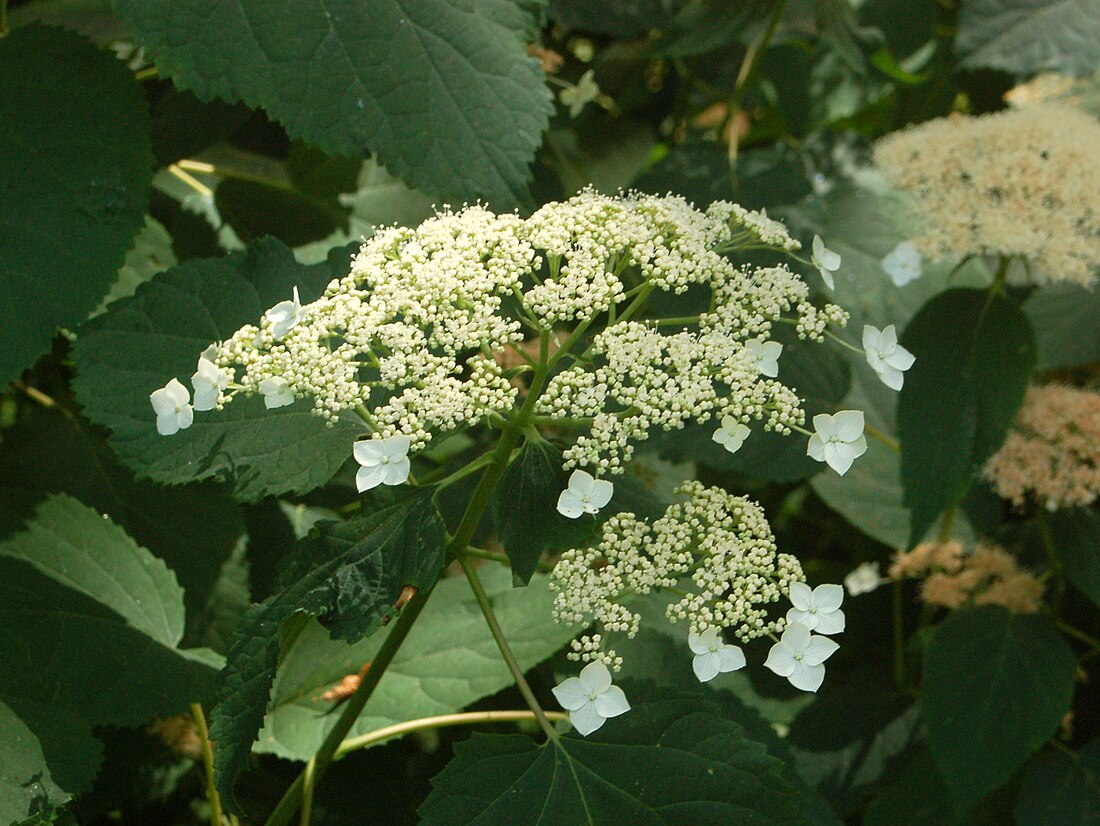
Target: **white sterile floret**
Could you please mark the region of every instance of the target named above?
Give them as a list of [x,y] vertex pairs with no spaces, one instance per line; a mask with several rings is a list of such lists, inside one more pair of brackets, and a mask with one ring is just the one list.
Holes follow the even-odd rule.
[[868,363],[886,386],[900,392],[904,382],[904,372],[915,364],[915,356],[899,344],[895,325],[889,325],[882,330],[870,325],[865,325],[862,337],[862,342]]
[[844,594],[843,587],[835,584],[822,584],[812,590],[804,583],[795,582],[790,585],[789,597],[793,606],[786,615],[787,623],[800,623],[810,630],[829,635],[842,632],[845,626],[845,617],[840,608]]
[[172,435],[182,429],[188,428],[193,423],[193,408],[189,403],[190,395],[186,387],[174,377],[166,386],[151,393],[149,398],[156,415],[156,425],[159,435]]
[[390,486],[403,484],[409,477],[411,470],[411,464],[408,454],[411,444],[411,439],[403,434],[387,438],[355,442],[353,449],[354,458],[361,466],[356,475],[356,487],[359,492],[364,492],[383,484]]
[[762,375],[773,378],[778,377],[778,361],[783,348],[782,344],[772,341],[764,341],[757,338],[747,340],[744,344],[746,348],[755,356],[757,368]]
[[840,475],[844,475],[850,468],[855,460],[867,450],[867,444],[864,432],[864,415],[862,411],[846,410],[833,415],[829,414],[819,414],[813,417],[815,432],[810,436],[806,454],[816,461],[825,462]]
[[800,623],[790,623],[780,639],[770,650],[765,666],[778,675],[787,678],[794,687],[804,691],[816,692],[822,683],[825,675],[824,661],[830,657],[839,647],[835,642],[823,636],[812,635],[808,628]]
[[606,720],[623,714],[630,710],[630,704],[621,688],[612,684],[611,674],[603,662],[597,661],[590,663],[582,669],[578,677],[570,677],[552,689],[553,694],[563,708],[568,711],[570,721],[576,731],[584,737],[602,727]]
[[721,427],[713,433],[712,439],[725,448],[728,452],[733,453],[740,449],[744,442],[751,432],[749,428],[728,415],[722,418]]
[[600,93],[600,89],[594,78],[594,70],[589,69],[581,76],[576,85],[563,89],[559,94],[559,98],[562,104],[569,107],[570,117],[576,118],[589,102],[596,100]]
[[885,581],[881,575],[879,562],[865,562],[854,569],[844,578],[844,585],[849,595],[854,596],[874,591]]
[[613,485],[610,481],[594,479],[587,471],[577,470],[571,474],[567,489],[561,492],[557,505],[558,512],[569,518],[578,518],[584,513],[595,514],[610,501],[613,494]]
[[259,384],[259,389],[264,398],[265,409],[274,409],[292,404],[295,399],[295,395],[288,381],[280,376],[273,376],[262,380]]
[[841,258],[839,254],[828,249],[821,238],[815,234],[812,245],[812,263],[818,270],[822,278],[830,290],[835,288],[833,273],[837,271],[841,264]]
[[199,358],[197,365],[197,371],[191,376],[191,381],[194,392],[194,410],[199,411],[206,411],[214,409],[218,402],[221,392],[226,389],[231,379],[230,374],[217,366],[204,355]]
[[265,318],[272,324],[271,335],[276,339],[281,339],[303,319],[303,309],[300,300],[297,286],[293,286],[293,299],[280,302],[265,312]]
[[738,670],[746,665],[746,659],[740,647],[723,642],[718,628],[712,627],[700,634],[690,632],[688,639],[689,648],[695,656],[693,660],[693,671],[700,682],[708,682],[719,674]]
[[922,274],[922,256],[912,241],[906,240],[901,242],[882,259],[882,267],[896,286],[901,287],[914,280],[918,279]]

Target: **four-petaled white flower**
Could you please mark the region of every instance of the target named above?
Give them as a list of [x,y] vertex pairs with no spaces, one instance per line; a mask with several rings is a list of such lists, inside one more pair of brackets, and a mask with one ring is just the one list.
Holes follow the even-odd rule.
[[854,596],[874,591],[884,581],[880,571],[880,566],[878,562],[865,562],[850,572],[844,579],[844,585],[849,595]]
[[812,590],[803,582],[791,582],[788,596],[793,606],[786,615],[787,623],[799,623],[809,630],[828,635],[843,632],[845,625],[845,617],[840,609],[845,591],[839,584],[823,584]]
[[380,440],[369,440],[356,442],[353,447],[354,458],[361,466],[356,475],[356,485],[360,493],[383,484],[391,486],[403,484],[409,477],[411,470],[411,465],[408,455],[412,440],[406,435],[396,435]]
[[612,677],[606,665],[600,661],[593,661],[583,668],[578,677],[570,677],[551,690],[562,707],[568,711],[571,724],[583,737],[600,728],[607,719],[618,716],[630,710],[630,706],[622,689],[612,684]]
[[778,675],[787,678],[794,687],[804,691],[816,692],[823,682],[825,671],[824,663],[839,647],[834,641],[823,636],[813,635],[806,626],[796,622],[788,625],[781,638],[770,650],[765,666]]
[[292,404],[296,398],[286,378],[278,376],[263,379],[259,385],[259,389],[264,398],[265,409],[273,409]]
[[904,383],[904,371],[908,370],[915,362],[915,356],[899,344],[895,325],[889,325],[881,330],[870,325],[864,325],[862,341],[868,363],[886,386],[899,392]]
[[906,240],[901,242],[889,253],[881,261],[883,268],[896,286],[900,287],[922,276],[922,262],[920,253],[911,241]]
[[688,642],[690,649],[695,656],[693,660],[693,671],[700,682],[708,682],[720,673],[735,671],[746,665],[746,659],[741,649],[737,646],[724,643],[717,627],[711,627],[701,634],[689,633]]
[[833,273],[838,270],[841,264],[841,258],[839,254],[826,248],[821,236],[815,235],[812,244],[812,263],[818,270],[826,285],[831,289],[835,288]]
[[166,386],[151,393],[149,398],[156,415],[156,425],[159,435],[172,435],[182,429],[188,428],[193,423],[193,409],[190,403],[190,394],[184,385],[174,377]]
[[855,460],[867,450],[867,443],[864,434],[864,415],[862,411],[846,410],[833,415],[827,414],[817,414],[813,419],[815,433],[810,436],[806,454],[817,461],[823,461],[840,475],[845,474]]
[[570,476],[567,489],[561,492],[557,505],[558,512],[569,518],[578,518],[584,513],[595,514],[610,501],[613,493],[613,485],[610,481],[594,479],[588,472],[576,469]]
[[303,316],[303,310],[299,297],[298,288],[294,285],[293,292],[293,299],[280,302],[265,312],[265,317],[272,325],[272,335],[277,339],[282,338],[299,323]]
[[562,90],[559,94],[560,101],[569,108],[570,117],[576,118],[588,103],[599,97],[600,89],[594,78],[594,70],[590,69],[583,74],[575,86],[571,86]]
[[220,394],[229,384],[231,377],[227,372],[217,367],[205,354],[199,357],[196,371],[191,378],[191,382],[194,389],[194,409],[201,412],[213,409],[216,405]]
[[751,432],[749,428],[729,415],[723,417],[721,427],[713,433],[712,439],[731,453],[737,452]]
[[783,348],[782,344],[772,341],[764,341],[756,338],[745,341],[744,347],[757,358],[757,368],[762,375],[773,378],[778,375],[778,361]]

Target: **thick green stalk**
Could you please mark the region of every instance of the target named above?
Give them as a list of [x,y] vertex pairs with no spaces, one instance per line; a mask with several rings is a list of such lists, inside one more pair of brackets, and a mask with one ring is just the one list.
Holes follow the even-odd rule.
[[210,808],[210,818],[212,826],[222,826],[223,818],[220,797],[214,778],[214,765],[213,750],[206,721],[204,712],[201,705],[193,702],[190,707],[200,741],[206,786],[206,792]]

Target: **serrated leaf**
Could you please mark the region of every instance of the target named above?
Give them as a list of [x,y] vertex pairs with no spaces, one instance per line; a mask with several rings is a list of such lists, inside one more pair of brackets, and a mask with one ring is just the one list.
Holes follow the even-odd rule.
[[514,821],[529,824],[663,823],[776,824],[801,822],[790,787],[781,777],[782,764],[768,755],[764,746],[747,738],[739,725],[723,717],[719,706],[644,683],[625,681],[623,687],[633,708],[585,739],[571,733],[542,746],[524,735],[475,735],[455,747],[455,759],[432,781],[433,791],[418,811],[424,824],[491,824]]
[[138,545],[121,529],[104,516],[66,495],[54,495],[42,503],[24,531],[0,544],[0,556],[23,560],[62,584],[99,602],[119,614],[129,625],[168,647],[174,647],[182,638],[184,627],[183,591],[173,574],[163,562]]
[[562,550],[577,546],[593,532],[596,520],[588,514],[572,520],[558,513],[556,506],[559,495],[567,488],[569,474],[562,469],[562,452],[548,441],[528,439],[509,465],[495,490],[491,505],[491,513],[498,537],[509,557],[515,575],[524,585],[529,581],[543,552],[548,549]]
[[1091,509],[1074,508],[1060,510],[1053,514],[1042,516],[1048,522],[1056,553],[1062,562],[1062,572],[1066,579],[1096,604],[1100,607],[1100,515]]
[[0,156],[12,159],[0,173],[0,290],[6,298],[0,307],[0,386],[8,383],[46,349],[58,326],[74,326],[96,307],[113,280],[147,210],[152,163],[147,110],[139,88],[122,62],[69,31],[32,25],[12,31],[0,41]]
[[971,68],[990,68],[1027,76],[1046,70],[1079,75],[1092,75],[1100,64],[1100,7],[1092,0],[971,0],[960,7],[956,50],[963,57],[962,65]]
[[[439,581],[430,599],[348,736],[354,736],[407,720],[455,712],[510,685],[513,681],[463,576]],[[271,707],[255,750],[291,759],[308,760],[317,749],[339,715],[326,714],[333,704],[320,696],[347,675],[356,673],[372,659],[385,636],[380,633],[352,646],[331,639],[319,624],[310,622],[284,654],[273,686]],[[493,610],[522,669],[529,669],[560,649],[576,631],[551,620],[552,597],[544,575],[536,575],[525,589],[513,589],[511,574],[504,567],[486,565],[478,573],[493,604]]]
[[158,275],[131,298],[114,303],[107,312],[83,326],[72,351],[78,373],[74,385],[87,417],[113,430],[110,442],[124,462],[142,476],[167,485],[216,477],[231,480],[236,497],[246,501],[289,491],[302,493],[326,483],[350,455],[352,443],[361,426],[342,419],[332,428],[311,412],[312,402],[302,399],[285,408],[267,411],[259,397],[237,399],[223,410],[197,414],[193,426],[170,437],[158,436],[147,396],[174,376],[187,384],[201,352],[212,342],[222,340],[247,323],[257,323],[265,310],[286,298],[297,285],[305,302],[317,297],[331,278],[345,274],[347,254],[336,250],[328,262],[309,266],[298,265],[288,249],[275,239],[262,239],[243,252],[222,258],[191,261]]
[[216,778],[223,799],[232,806],[234,781],[244,766],[262,724],[280,652],[280,628],[293,617],[318,616],[333,638],[353,643],[373,633],[388,620],[404,585],[430,589],[442,568],[445,528],[428,494],[417,493],[346,522],[320,523],[316,534],[301,542],[285,561],[274,596],[250,608],[243,617],[222,678],[221,700],[212,713],[211,737],[216,743]]
[[955,611],[934,632],[926,648],[921,700],[923,715],[928,731],[928,745],[959,809],[964,809],[1008,780],[1029,755],[1056,731],[1072,700],[1077,659],[1066,643],[1044,618],[1032,615],[1015,615],[996,605]]
[[1026,317],[1014,303],[1002,295],[958,287],[944,292],[927,302],[905,328],[900,343],[917,357],[898,398],[897,423],[901,446],[901,472],[906,504],[911,510],[910,544],[917,543],[940,513],[959,502],[986,460],[1000,447],[1020,407],[1036,358],[1035,339]]
[[151,217],[146,215],[144,224],[135,239],[133,248],[127,253],[123,264],[110,288],[92,315],[98,315],[112,302],[133,295],[137,287],[149,280],[159,272],[177,264],[172,247],[172,238],[161,224]]
[[527,56],[526,45],[535,38],[541,4],[532,0],[401,0],[391,3],[330,0],[324,4],[271,4],[265,0],[200,0],[183,5],[169,0],[113,0],[113,7],[143,41],[163,74],[204,100],[215,96],[264,109],[291,134],[333,154],[360,155],[369,147],[390,171],[420,190],[459,202],[486,198],[498,212],[526,202],[530,165],[551,112],[550,95],[537,61]]
[[1067,823],[1076,826],[1097,826],[1100,822],[1100,741],[1095,740],[1077,752],[1051,750],[1034,758],[1022,774],[1014,813],[1016,826],[1060,826]]

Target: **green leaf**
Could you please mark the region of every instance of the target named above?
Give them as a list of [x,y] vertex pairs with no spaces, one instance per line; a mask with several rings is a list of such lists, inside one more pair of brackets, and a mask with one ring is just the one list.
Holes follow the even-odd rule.
[[609,721],[603,728],[584,739],[573,733],[543,745],[521,735],[475,735],[455,747],[455,758],[432,780],[433,790],[418,812],[424,824],[567,823],[696,823],[777,824],[802,822],[790,786],[781,778],[782,763],[768,755],[764,746],[745,737],[742,727],[723,716],[718,706],[643,683],[625,681],[623,687],[633,708],[627,714]]
[[1014,812],[1016,826],[1060,826],[1067,823],[1076,826],[1095,826],[1100,823],[1100,740],[1094,740],[1076,753],[1057,750],[1044,753],[1033,759],[1023,773]]
[[158,436],[147,396],[174,376],[187,385],[200,353],[212,342],[227,338],[243,325],[257,322],[265,310],[289,296],[297,285],[305,302],[314,299],[331,279],[346,273],[347,256],[336,250],[327,262],[310,266],[298,265],[287,248],[274,239],[263,239],[244,252],[220,258],[191,261],[160,274],[130,298],[118,302],[82,327],[72,352],[78,373],[74,385],[87,417],[112,429],[111,444],[125,463],[140,475],[168,485],[209,478],[229,479],[237,497],[245,501],[288,491],[303,493],[327,482],[351,454],[351,444],[362,426],[343,419],[333,428],[311,412],[309,400],[299,400],[287,407],[268,411],[258,397],[237,399],[223,410],[198,414],[192,427],[171,437]]
[[1100,7],[1092,0],[971,0],[960,7],[956,49],[963,58],[962,65],[969,68],[992,68],[1019,75],[1031,75],[1044,71],[1055,71],[1065,74],[1092,75],[1100,64]]
[[1074,508],[1061,510],[1052,514],[1044,514],[1040,518],[1048,522],[1056,553],[1062,562],[1062,572],[1068,581],[1100,607],[1100,514],[1090,509]]
[[221,700],[212,713],[211,737],[216,743],[217,784],[224,799],[232,806],[234,781],[244,766],[262,724],[280,652],[280,630],[292,617],[304,615],[319,617],[334,639],[353,643],[373,633],[388,621],[404,586],[410,585],[422,590],[433,585],[442,567],[445,529],[428,493],[417,493],[346,522],[325,522],[285,560],[274,596],[250,608],[243,617],[222,678]]
[[[407,720],[455,712],[512,684],[512,679],[464,577],[442,579],[348,736],[354,736]],[[319,624],[310,622],[283,656],[272,690],[272,704],[255,750],[304,761],[313,755],[337,719],[337,714],[326,714],[333,704],[320,696],[347,675],[356,673],[373,658],[385,636],[380,633],[352,646],[331,639]],[[548,590],[545,575],[537,575],[525,589],[513,589],[511,573],[500,565],[486,566],[478,570],[500,624],[521,667],[528,670],[561,648],[577,630],[552,622],[553,593]]]
[[898,398],[897,422],[901,445],[901,472],[906,504],[911,510],[910,545],[919,540],[941,512],[959,503],[986,460],[1000,447],[1020,407],[1036,358],[1035,339],[1026,317],[1010,299],[978,290],[958,288],[946,291],[925,304],[905,329],[900,343],[917,357]]
[[49,493],[66,493],[109,517],[138,543],[166,561],[178,577],[189,616],[203,608],[221,567],[245,530],[238,507],[225,496],[224,490],[210,482],[170,488],[135,480],[130,472],[120,466],[99,432],[88,427],[82,420],[55,409],[42,409],[27,417],[6,432],[0,456],[0,477],[6,485],[35,492],[26,497],[33,504]]
[[114,278],[147,210],[152,162],[148,113],[139,87],[123,63],[72,32],[32,25],[12,31],[0,41],[0,156],[15,160],[0,175],[0,287],[5,298],[0,308],[0,386],[5,385],[47,348],[58,326],[73,327],[98,305]]
[[92,315],[97,315],[103,312],[110,303],[133,295],[139,285],[151,280],[157,273],[177,264],[172,247],[172,239],[165,228],[153,218],[146,216],[144,225],[135,238],[134,246],[127,254],[114,282]]
[[1024,310],[1036,332],[1039,354],[1037,367],[1041,370],[1082,366],[1100,362],[1100,291],[1085,288],[1077,285],[1056,283],[1035,291],[1024,304]]
[[928,750],[923,748],[913,755],[890,784],[882,788],[868,806],[863,822],[864,826],[896,826],[901,823],[910,826],[945,826],[956,822],[947,787]]
[[535,40],[541,3],[531,0],[402,0],[392,3],[329,0],[324,4],[283,4],[276,7],[264,0],[200,0],[183,5],[170,0],[112,0],[115,9],[147,46],[161,73],[204,100],[215,96],[265,110],[294,136],[335,155],[361,155],[368,146],[390,171],[418,189],[458,202],[484,198],[501,211],[526,201],[530,165],[551,112],[550,95],[538,62],[526,54],[527,43]]
[[25,561],[64,585],[97,601],[115,611],[131,626],[166,646],[173,647],[182,639],[184,627],[183,592],[174,575],[163,562],[138,546],[123,530],[95,511],[66,495],[57,495],[49,498],[39,507],[34,518],[24,530],[0,545],[0,555]]
[[543,552],[548,549],[561,550],[576,547],[594,531],[595,519],[587,514],[572,520],[558,513],[556,505],[559,496],[568,485],[568,473],[562,469],[562,452],[548,441],[528,439],[507,468],[495,490],[491,505],[492,518],[500,541],[508,555],[517,579],[525,584],[529,581]]
[[1077,663],[1075,655],[1047,620],[1034,615],[1015,615],[996,605],[953,612],[934,632],[926,649],[921,700],[929,747],[959,809],[964,809],[1007,781],[1035,750],[1056,731],[1072,700]]
[[65,803],[71,797],[52,778],[39,740],[9,707],[0,702],[0,822],[9,823],[27,816],[35,805],[47,801],[54,804]]

